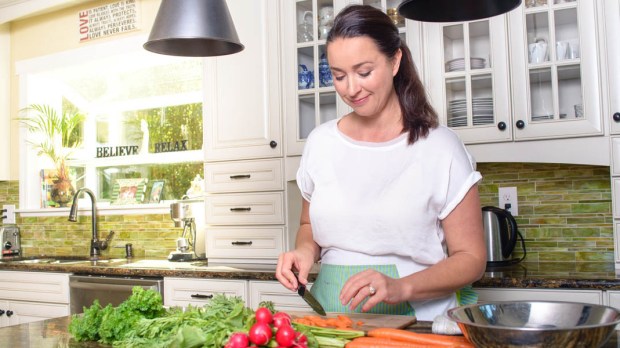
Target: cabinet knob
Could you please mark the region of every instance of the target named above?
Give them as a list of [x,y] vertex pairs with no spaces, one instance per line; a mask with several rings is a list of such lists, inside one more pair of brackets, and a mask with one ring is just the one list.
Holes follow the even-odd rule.
[[6,310],[0,310],[0,316],[4,315],[5,311]]
[[276,148],[278,144],[277,143],[276,141],[272,140],[269,144],[271,148]]
[[620,112],[615,112],[613,115],[613,120],[616,122],[620,122]]
[[516,123],[516,127],[519,129],[523,129],[525,126],[525,122],[522,120],[518,120]]
[[7,316],[10,317],[14,314],[14,312],[10,310],[7,310],[6,313]]
[[507,127],[506,123],[502,121],[497,124],[497,128],[501,131],[504,131]]

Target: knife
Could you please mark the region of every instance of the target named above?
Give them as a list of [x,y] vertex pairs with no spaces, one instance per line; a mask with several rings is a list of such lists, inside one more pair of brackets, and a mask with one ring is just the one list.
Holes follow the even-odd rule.
[[306,286],[301,284],[298,279],[296,274],[295,276],[297,278],[298,284],[298,288],[297,292],[312,309],[317,313],[323,316],[327,315],[324,309],[317,299],[307,290]]

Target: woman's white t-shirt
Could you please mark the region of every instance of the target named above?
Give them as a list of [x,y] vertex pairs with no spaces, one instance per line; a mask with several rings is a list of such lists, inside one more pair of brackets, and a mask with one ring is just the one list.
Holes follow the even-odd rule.
[[[401,278],[432,266],[447,257],[445,240],[441,222],[459,203],[471,187],[481,179],[473,160],[456,134],[448,128],[441,126],[431,130],[428,136],[409,146],[407,132],[390,141],[378,143],[357,141],[346,136],[338,128],[336,119],[321,125],[311,132],[306,143],[297,175],[297,182],[303,197],[310,203],[310,217],[314,240],[321,248],[321,259],[323,263],[341,265],[364,265],[395,264]],[[411,303],[416,310],[416,318],[431,320],[437,315],[456,305],[455,295],[443,299]]]

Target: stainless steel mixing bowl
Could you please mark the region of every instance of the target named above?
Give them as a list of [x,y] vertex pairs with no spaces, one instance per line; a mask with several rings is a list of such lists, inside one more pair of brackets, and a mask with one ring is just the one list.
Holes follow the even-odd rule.
[[553,347],[568,348],[575,347],[594,348],[602,346],[610,337],[620,320],[620,311],[614,308],[606,306],[581,303],[546,301],[510,301],[506,302],[490,302],[454,308],[448,311],[448,317],[457,322],[463,333],[476,347],[483,348],[508,347]]

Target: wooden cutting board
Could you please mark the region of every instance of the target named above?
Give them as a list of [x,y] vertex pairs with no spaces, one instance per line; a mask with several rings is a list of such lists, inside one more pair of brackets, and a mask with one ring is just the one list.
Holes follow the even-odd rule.
[[[358,330],[367,331],[372,329],[381,327],[396,328],[405,328],[415,323],[416,321],[416,316],[392,315],[361,313],[342,313],[328,312],[326,316],[321,316],[324,318],[330,318],[335,317],[339,314],[344,314],[351,318],[355,322],[360,321],[364,324],[360,326],[354,326],[353,328]],[[308,312],[286,311],[294,318],[302,317],[306,315],[315,315],[319,316],[319,314],[312,312]]]

